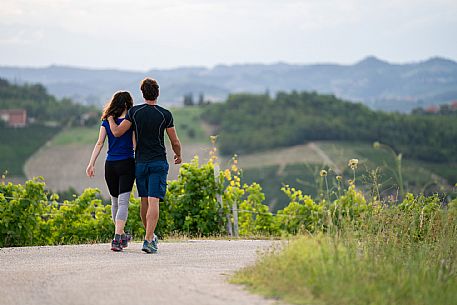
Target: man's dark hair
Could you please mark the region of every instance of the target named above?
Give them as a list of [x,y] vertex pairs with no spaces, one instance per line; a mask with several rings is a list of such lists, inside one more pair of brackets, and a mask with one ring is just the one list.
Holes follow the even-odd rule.
[[156,80],[149,78],[145,78],[142,82],[140,88],[142,92],[143,96],[145,100],[156,100],[159,95],[159,86]]

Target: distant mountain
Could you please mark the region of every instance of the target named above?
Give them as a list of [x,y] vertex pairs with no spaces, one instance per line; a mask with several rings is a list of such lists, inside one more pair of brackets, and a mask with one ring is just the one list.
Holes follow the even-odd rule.
[[414,108],[435,104],[442,104],[457,99],[457,63],[451,60],[437,57],[421,62],[404,64],[393,64],[371,56],[351,65],[324,64],[296,65],[281,63],[267,65],[261,64],[219,65],[212,68],[192,67],[142,72],[115,70],[97,70],[58,66],[38,68],[0,67],[0,76],[14,82],[21,83],[26,82],[41,83],[47,87],[49,92],[59,97],[70,97],[82,103],[102,105],[117,90],[130,90],[137,99],[141,98],[139,91],[139,82],[146,76],[157,78],[161,87],[161,103],[180,104],[185,94],[194,93],[195,100],[199,93],[204,93],[206,99],[223,100],[229,93],[248,92],[255,93],[268,92],[274,94],[279,91],[303,90],[334,94],[338,97],[354,101],[360,101],[375,109],[390,111],[408,111]]

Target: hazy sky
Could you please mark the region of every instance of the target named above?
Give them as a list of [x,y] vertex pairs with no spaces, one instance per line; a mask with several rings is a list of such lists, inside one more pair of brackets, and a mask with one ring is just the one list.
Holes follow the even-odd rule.
[[301,1],[287,0],[241,1],[203,0],[191,1],[169,0],[160,1],[150,0],[121,1],[117,0],[27,0],[0,0],[0,65],[43,66],[54,64],[100,68],[117,68],[135,70],[197,65],[210,67],[217,64],[286,62],[293,63],[315,63],[319,62],[352,63],[368,55],[373,55],[389,61],[401,63],[422,60],[434,56],[443,56],[457,61],[457,0],[307,0]]

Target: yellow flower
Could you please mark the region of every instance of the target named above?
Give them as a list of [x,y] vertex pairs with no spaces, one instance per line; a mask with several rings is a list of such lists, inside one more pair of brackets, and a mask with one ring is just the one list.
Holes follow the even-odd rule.
[[321,170],[320,172],[320,176],[323,177],[327,176],[327,171],[325,170]]
[[380,142],[377,141],[373,143],[373,148],[375,149],[379,149],[381,145]]
[[210,140],[213,145],[216,143],[217,137],[218,136],[210,136]]
[[231,174],[229,169],[227,169],[224,171],[224,175],[227,180],[231,180]]
[[231,166],[231,170],[234,172],[237,172],[238,170],[237,166],[234,164]]
[[356,170],[359,160],[357,159],[350,159],[348,163],[348,166],[352,169],[354,170],[355,168]]
[[230,183],[231,186],[235,186],[235,182],[232,180]]
[[337,181],[341,181],[342,180],[342,176],[338,175],[339,176],[336,176]]

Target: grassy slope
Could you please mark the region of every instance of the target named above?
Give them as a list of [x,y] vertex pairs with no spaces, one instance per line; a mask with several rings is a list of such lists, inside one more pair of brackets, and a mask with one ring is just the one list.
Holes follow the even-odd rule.
[[39,126],[31,126],[23,128],[1,128],[0,133],[0,153],[1,157],[0,164],[0,171],[3,173],[6,169],[9,175],[16,176],[24,176],[23,166],[27,159],[56,134],[59,130],[59,128]]
[[66,145],[76,143],[83,145],[87,145],[89,144],[94,145],[98,137],[99,129],[97,125],[93,127],[75,127],[69,128],[64,130],[60,133],[52,140],[51,145]]
[[203,128],[202,122],[200,117],[202,112],[202,109],[198,107],[182,107],[180,108],[174,108],[170,109],[173,115],[176,130],[180,139],[183,144],[192,143],[209,143],[209,138],[206,134]]
[[[270,297],[279,298],[294,304],[362,305],[368,304],[387,305],[420,305],[455,304],[457,297],[457,278],[455,274],[457,243],[455,218],[444,212],[427,223],[434,228],[423,230],[422,240],[416,240],[417,236],[404,233],[411,229],[414,219],[407,213],[380,216],[366,219],[360,230],[356,231],[350,225],[337,235],[330,233],[315,236],[299,237],[288,244],[284,244],[281,250],[268,253],[259,259],[255,265],[239,271],[232,280],[234,283],[245,284],[252,290]],[[395,216],[395,226],[388,220]]]

